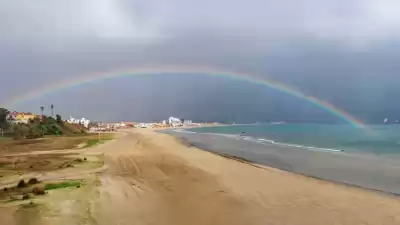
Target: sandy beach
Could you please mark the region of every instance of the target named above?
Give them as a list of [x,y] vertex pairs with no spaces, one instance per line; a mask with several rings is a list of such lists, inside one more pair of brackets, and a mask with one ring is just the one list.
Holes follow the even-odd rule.
[[[68,194],[49,195],[47,200],[52,207],[40,208],[40,218],[29,224],[96,224],[100,225],[121,224],[161,224],[166,225],[227,224],[277,224],[315,225],[326,224],[400,224],[400,199],[390,195],[315,179],[264,166],[255,165],[224,157],[183,144],[175,137],[148,129],[134,129],[128,131],[118,139],[106,144],[87,150],[90,154],[100,153],[104,154],[105,170],[96,174],[96,181],[90,185]],[[15,224],[12,217],[1,217],[9,224]],[[13,215],[4,207],[3,215]]]
[[135,220],[139,224],[278,224],[352,224],[400,224],[400,202],[398,198],[369,191],[314,179],[266,167],[261,168],[183,145],[176,139],[168,135],[156,133],[150,130],[142,129],[133,131],[118,142],[114,148],[107,153],[109,169],[101,178],[100,199],[103,203],[99,215],[103,215],[101,224],[114,224],[120,219],[123,225]]

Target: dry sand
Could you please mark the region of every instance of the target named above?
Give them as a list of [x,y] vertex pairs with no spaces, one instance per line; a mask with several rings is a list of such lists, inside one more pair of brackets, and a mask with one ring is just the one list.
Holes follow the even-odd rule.
[[249,164],[242,163],[183,145],[173,137],[148,130],[135,130],[123,138],[107,155],[109,170],[100,177],[101,181],[99,203],[100,209],[95,217],[103,224],[115,224],[119,221],[123,224],[129,224],[133,221],[137,224],[289,224],[303,225],[320,224],[400,224],[400,202],[398,198],[361,189],[336,184],[297,175],[267,167],[261,169]]
[[57,209],[39,223],[30,224],[95,224],[101,225],[124,224],[196,225],[243,224],[272,224],[276,225],[285,224],[302,225],[325,224],[400,224],[400,203],[399,198],[370,191],[341,185],[302,176],[267,167],[260,167],[248,164],[183,145],[174,137],[145,129],[135,129],[111,143],[94,148],[88,151],[104,153],[107,169],[98,176],[99,181],[97,185],[84,188],[76,195],[68,195],[68,204],[53,204],[64,209]]

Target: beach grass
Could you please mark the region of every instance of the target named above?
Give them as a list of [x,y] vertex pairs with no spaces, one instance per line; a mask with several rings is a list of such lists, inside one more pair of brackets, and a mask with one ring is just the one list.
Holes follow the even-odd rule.
[[99,144],[102,144],[104,141],[96,139],[91,139],[93,140],[88,140],[86,141],[86,145],[83,147],[86,148],[92,147]]
[[49,183],[45,185],[45,190],[51,190],[65,188],[69,188],[76,187],[74,188],[81,186],[81,182],[79,181],[66,181],[68,182],[54,183]]
[[6,202],[10,203],[13,202],[19,201],[22,200],[15,197],[10,197]]
[[[98,141],[92,141],[99,139],[98,134],[88,133],[90,134],[86,134],[71,136],[46,136],[40,139],[27,139],[15,140],[11,138],[7,137],[0,137],[0,153],[5,152],[21,153],[26,152],[38,151],[59,150],[72,149],[82,144],[85,147],[89,141],[89,147],[98,143]],[[105,133],[100,135],[100,140],[105,141],[110,140],[114,138],[114,134]]]
[[85,144],[84,148],[88,148],[101,144],[105,143],[105,142],[113,139],[115,137],[112,135],[106,134],[108,135],[104,135],[99,139],[90,139],[86,141],[86,146]]
[[2,141],[6,141],[11,140],[13,139],[10,137],[0,136],[0,142]]

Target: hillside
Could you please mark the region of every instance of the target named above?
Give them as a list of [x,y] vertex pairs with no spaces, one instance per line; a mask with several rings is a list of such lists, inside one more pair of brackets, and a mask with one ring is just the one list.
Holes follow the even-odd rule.
[[82,134],[86,133],[86,128],[81,125],[77,124],[69,124],[63,121],[60,116],[57,116],[57,120],[51,117],[44,116],[41,118],[37,118],[30,120],[28,124],[10,124],[6,133],[8,137],[9,135],[15,139],[31,139],[40,138],[46,135],[54,135],[58,136],[63,135],[68,135],[66,136]]

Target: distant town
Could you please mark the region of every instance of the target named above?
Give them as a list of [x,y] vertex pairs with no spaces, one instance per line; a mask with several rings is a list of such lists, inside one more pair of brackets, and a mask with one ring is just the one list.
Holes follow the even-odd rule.
[[[68,119],[64,120],[66,123],[73,124],[77,124],[81,125],[87,129],[92,132],[104,131],[115,131],[119,129],[128,128],[157,128],[180,127],[194,127],[202,125],[204,123],[195,123],[191,120],[182,119],[180,118],[171,116],[167,119],[163,120],[159,122],[150,123],[132,122],[118,122],[114,123],[108,122],[95,122],[85,117],[77,118],[70,116]],[[28,124],[30,120],[39,119],[43,116],[39,115],[28,112],[20,112],[14,111],[8,113],[7,119],[9,123],[14,124]]]
[[78,123],[82,124],[84,122],[90,125],[89,130],[93,132],[100,131],[112,131],[125,128],[158,128],[181,127],[194,127],[202,125],[201,123],[195,123],[190,120],[181,119],[176,117],[171,116],[167,119],[159,122],[150,123],[134,122],[128,122],[108,123],[104,123],[102,122],[93,124],[93,126],[90,126],[91,123],[83,118],[81,119],[75,119],[71,117],[67,122],[70,123]]

